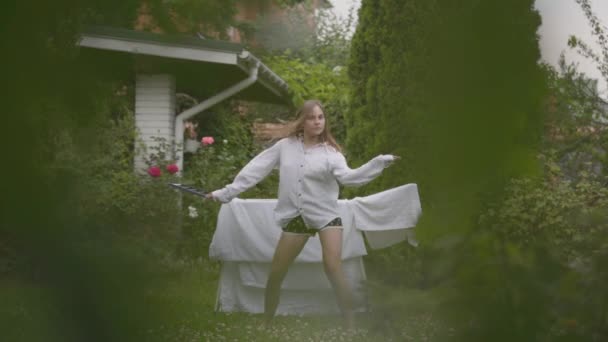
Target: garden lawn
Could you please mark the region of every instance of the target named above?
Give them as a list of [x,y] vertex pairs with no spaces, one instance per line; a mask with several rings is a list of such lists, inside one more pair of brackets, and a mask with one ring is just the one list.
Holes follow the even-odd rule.
[[[358,329],[348,332],[341,328],[340,316],[278,316],[272,327],[264,329],[262,316],[244,313],[214,313],[219,267],[218,263],[206,261],[194,266],[190,265],[160,274],[143,291],[147,307],[141,312],[147,312],[154,317],[152,324],[145,327],[145,331],[138,331],[135,335],[139,341],[351,341],[441,341],[451,332],[441,323],[434,313],[436,307],[429,293],[416,290],[396,290],[388,300],[396,303],[392,307],[385,302],[378,302],[379,308],[370,313],[362,313],[357,316]],[[60,341],[77,340],[77,336],[56,301],[46,289],[35,284],[14,278],[3,278],[0,284],[0,319],[4,341]],[[372,285],[370,301],[374,303]]]

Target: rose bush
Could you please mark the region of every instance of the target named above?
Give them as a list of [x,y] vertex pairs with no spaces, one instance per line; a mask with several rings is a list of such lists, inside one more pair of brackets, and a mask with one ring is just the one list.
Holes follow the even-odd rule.
[[206,136],[201,139],[201,142],[203,145],[204,146],[212,145],[214,142],[214,138],[210,136]]

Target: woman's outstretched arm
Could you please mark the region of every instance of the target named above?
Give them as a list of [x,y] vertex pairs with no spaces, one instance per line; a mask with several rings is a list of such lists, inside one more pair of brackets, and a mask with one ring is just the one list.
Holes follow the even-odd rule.
[[351,169],[347,164],[345,157],[340,153],[336,153],[331,163],[332,169],[332,173],[339,183],[346,186],[360,186],[368,183],[380,175],[385,168],[391,165],[391,163],[399,158],[398,156],[388,155],[380,155],[370,160],[370,161],[356,169]]
[[251,160],[237,175],[232,183],[225,186],[224,188],[214,191],[207,196],[209,198],[216,199],[224,203],[228,202],[237,196],[241,193],[254,186],[266,177],[280,162],[280,146],[283,141],[280,141],[263,151]]

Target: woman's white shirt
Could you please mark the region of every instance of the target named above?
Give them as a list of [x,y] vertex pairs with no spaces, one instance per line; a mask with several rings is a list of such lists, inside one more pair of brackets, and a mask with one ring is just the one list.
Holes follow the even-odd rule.
[[275,168],[279,168],[279,181],[278,200],[274,211],[276,220],[279,226],[284,227],[292,218],[301,215],[307,226],[314,228],[320,228],[339,216],[338,209],[339,183],[346,186],[359,186],[369,182],[381,174],[382,170],[391,164],[395,160],[393,155],[379,155],[360,167],[355,169],[349,168],[344,155],[326,143],[321,143],[311,147],[305,147],[301,138],[289,137],[281,140],[259,154],[246,165],[238,174],[232,183],[223,188],[212,193],[214,197],[224,203],[228,202],[244,191],[254,186],[262,180]]

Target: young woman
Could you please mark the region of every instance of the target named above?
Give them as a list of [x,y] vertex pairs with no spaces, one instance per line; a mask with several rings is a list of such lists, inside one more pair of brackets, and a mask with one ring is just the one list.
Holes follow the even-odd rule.
[[356,169],[349,168],[339,146],[331,134],[320,101],[310,100],[304,103],[298,112],[297,119],[290,126],[287,136],[258,155],[241,170],[232,183],[221,189],[212,192],[206,197],[226,203],[242,192],[252,187],[263,179],[275,168],[279,169],[279,185],[278,200],[275,210],[275,218],[283,231],[275,250],[265,291],[265,317],[268,324],[274,316],[279,302],[281,284],[291,264],[302,250],[309,237],[318,233],[322,247],[322,254],[324,269],[337,297],[337,302],[345,320],[345,326],[352,329],[354,316],[351,290],[341,268],[342,239],[342,225],[338,210],[339,183],[348,186],[357,186],[367,183],[375,178],[398,157],[391,155],[379,155],[364,165]]

